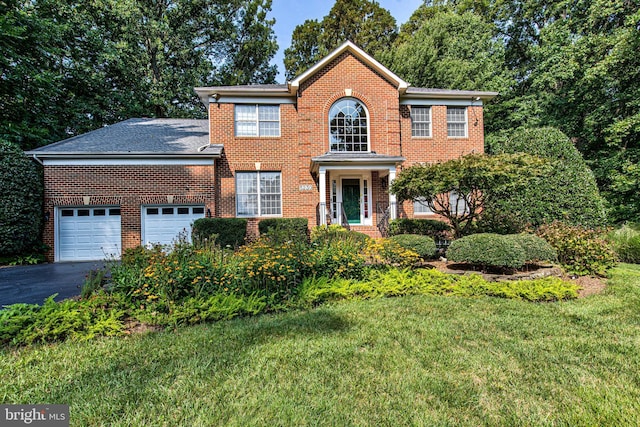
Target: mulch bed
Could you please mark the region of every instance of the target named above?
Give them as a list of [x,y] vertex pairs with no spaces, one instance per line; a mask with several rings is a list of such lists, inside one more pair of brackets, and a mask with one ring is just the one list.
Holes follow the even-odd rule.
[[461,263],[451,263],[443,261],[430,261],[422,265],[423,268],[434,268],[445,273],[454,274],[469,274],[474,273],[482,275],[485,280],[491,281],[514,280],[523,280],[554,276],[576,283],[580,288],[578,295],[578,299],[603,292],[606,287],[606,279],[593,276],[584,276],[580,277],[568,276],[558,267],[550,265],[527,265],[524,269],[507,274],[503,272],[493,271],[481,271],[472,265]]

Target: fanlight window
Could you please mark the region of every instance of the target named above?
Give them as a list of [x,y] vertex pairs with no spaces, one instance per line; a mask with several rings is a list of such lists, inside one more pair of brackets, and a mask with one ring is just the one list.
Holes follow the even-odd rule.
[[331,108],[329,114],[329,128],[330,150],[334,152],[365,152],[369,151],[368,136],[367,111],[364,105],[358,100],[345,98],[338,101]]

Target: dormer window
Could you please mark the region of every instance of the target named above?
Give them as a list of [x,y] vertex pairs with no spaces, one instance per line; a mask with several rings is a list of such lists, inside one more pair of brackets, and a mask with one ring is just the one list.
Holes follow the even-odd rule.
[[331,108],[329,112],[329,131],[330,151],[335,152],[369,152],[368,129],[368,116],[367,111],[363,103],[356,99],[350,98],[344,98],[337,101]]

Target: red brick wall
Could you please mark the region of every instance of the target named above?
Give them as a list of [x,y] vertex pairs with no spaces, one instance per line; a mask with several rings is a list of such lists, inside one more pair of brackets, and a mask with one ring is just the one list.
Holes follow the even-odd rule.
[[[467,107],[467,138],[447,137],[447,122],[446,115],[447,107],[443,105],[431,105],[432,137],[411,137],[411,130],[410,107],[403,104],[400,108],[401,115],[402,153],[406,160],[397,172],[400,172],[403,167],[407,167],[420,162],[425,162],[429,163],[454,159],[466,154],[484,153],[484,137],[483,108],[479,106]],[[400,216],[413,217],[413,203],[405,202],[400,210]]]
[[141,242],[141,205],[154,204],[169,204],[166,196],[173,196],[173,204],[203,204],[214,213],[215,209],[214,166],[156,165],[133,165],[129,166],[44,166],[45,194],[45,212],[50,212],[50,218],[44,225],[44,243],[50,247],[47,257],[52,261],[54,252],[54,206],[84,206],[84,196],[90,196],[89,206],[104,205],[116,205],[121,207],[122,249],[139,246]]
[[[310,171],[311,158],[325,153],[329,150],[328,115],[330,107],[339,99],[346,96],[346,90],[351,90],[351,96],[363,102],[369,112],[370,149],[376,153],[396,156],[401,155],[407,158],[406,166],[419,162],[426,162],[451,159],[470,152],[483,152],[484,141],[483,134],[482,107],[474,107],[468,110],[468,138],[447,138],[446,106],[432,106],[433,137],[426,139],[411,138],[411,125],[408,106],[399,106],[399,95],[396,86],[348,52],[336,58],[303,83],[299,89],[297,104],[282,104],[280,108],[281,120],[281,136],[277,138],[234,137],[234,106],[230,104],[210,104],[211,143],[224,144],[225,156],[219,163],[216,183],[220,198],[215,215],[226,217],[235,216],[235,171],[256,171],[256,162],[260,162],[260,170],[282,171],[283,217],[307,217],[311,227],[317,224],[318,187]],[[373,225],[377,222],[376,201],[388,201],[387,191],[380,188],[378,175],[375,171],[372,177]],[[300,185],[312,185],[313,191],[300,191]],[[412,207],[410,203],[403,211],[412,214]],[[329,193],[330,173],[327,173],[327,193]],[[376,229],[370,230],[363,227],[363,231],[374,233]]]

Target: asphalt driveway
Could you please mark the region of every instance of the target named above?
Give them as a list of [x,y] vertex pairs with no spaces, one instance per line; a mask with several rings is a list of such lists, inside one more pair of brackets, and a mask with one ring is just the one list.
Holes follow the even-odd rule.
[[0,307],[16,303],[30,303],[42,304],[47,297],[57,293],[56,301],[79,295],[86,276],[90,270],[104,267],[104,262],[96,261],[87,262],[71,262],[22,266],[0,267]]

